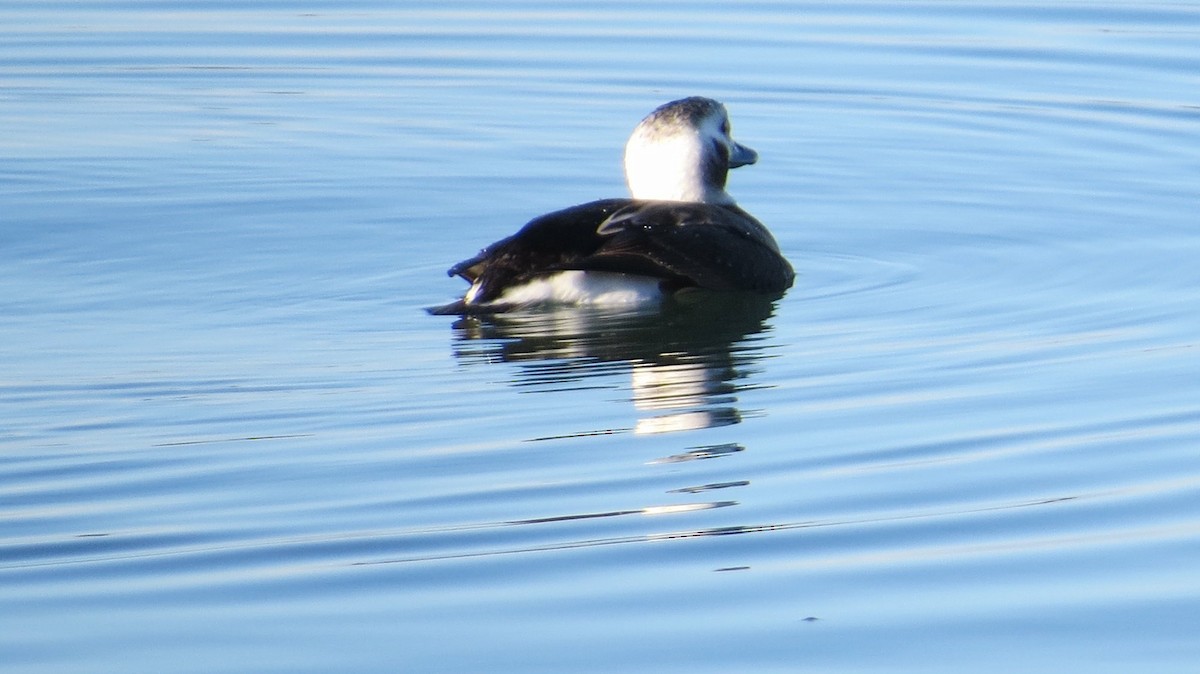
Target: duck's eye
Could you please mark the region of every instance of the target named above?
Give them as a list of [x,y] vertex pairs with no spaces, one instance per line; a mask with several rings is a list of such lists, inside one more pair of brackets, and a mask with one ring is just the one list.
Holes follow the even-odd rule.
[[720,130],[724,135],[729,135],[730,131],[730,124],[728,120],[725,120],[721,123]]

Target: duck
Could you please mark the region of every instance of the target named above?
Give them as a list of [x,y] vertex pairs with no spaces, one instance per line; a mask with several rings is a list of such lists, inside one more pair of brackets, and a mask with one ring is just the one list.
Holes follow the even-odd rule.
[[728,170],[757,163],[758,153],[733,139],[727,107],[712,98],[694,96],[662,104],[639,122],[624,147],[623,167],[630,197],[600,199],[535,217],[512,235],[483,248],[479,253],[450,267],[448,276],[459,276],[471,284],[461,299],[436,313],[500,312],[539,305],[645,305],[690,290],[781,295],[793,284],[795,274],[768,228],[738,206],[726,189]]

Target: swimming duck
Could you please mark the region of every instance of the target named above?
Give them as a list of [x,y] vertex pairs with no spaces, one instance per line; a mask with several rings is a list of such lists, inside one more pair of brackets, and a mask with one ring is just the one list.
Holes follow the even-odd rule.
[[720,102],[705,97],[689,97],[659,106],[639,123],[625,146],[624,169],[631,198],[601,199],[537,217],[511,236],[484,248],[480,253],[451,267],[447,274],[460,276],[472,284],[461,300],[445,308],[446,312],[499,311],[536,304],[631,304],[651,302],[688,288],[780,294],[792,285],[794,272],[767,228],[739,207],[725,189],[728,170],[757,162],[757,152],[732,140],[727,110]]

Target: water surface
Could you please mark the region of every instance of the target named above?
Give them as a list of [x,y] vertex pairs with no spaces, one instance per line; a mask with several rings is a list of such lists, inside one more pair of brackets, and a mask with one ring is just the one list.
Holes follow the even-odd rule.
[[[1193,671],[1200,609],[1200,330],[1196,176],[1200,174],[1200,5],[1139,3],[582,3],[36,3],[0,8],[0,464],[0,653],[13,671],[713,671]],[[619,151],[634,123],[657,104],[693,93],[726,101],[739,139],[760,152],[761,162],[731,175],[731,193],[773,231],[800,274],[784,299],[677,302],[654,312],[564,310],[467,319],[426,314],[465,288],[443,270],[541,212],[623,192]]]

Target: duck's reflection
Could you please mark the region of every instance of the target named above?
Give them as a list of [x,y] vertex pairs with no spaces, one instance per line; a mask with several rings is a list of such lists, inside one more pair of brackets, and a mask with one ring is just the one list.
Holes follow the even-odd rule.
[[633,432],[647,434],[715,427],[739,423],[743,415],[736,405],[739,385],[763,356],[759,336],[766,331],[775,306],[772,299],[756,295],[698,293],[668,302],[652,311],[618,311],[574,308],[464,317],[455,322],[455,357],[465,362],[504,362],[521,364],[514,385],[566,390],[591,388],[598,377],[628,372],[632,401],[638,416]]
[[[648,434],[697,429],[735,424],[741,421],[741,413],[732,404],[735,400],[732,380],[738,375],[732,367],[715,367],[705,362],[689,362],[674,364],[635,362],[632,367],[631,380],[633,402],[640,415],[634,432],[641,434]],[[731,403],[722,406],[721,401]]]

